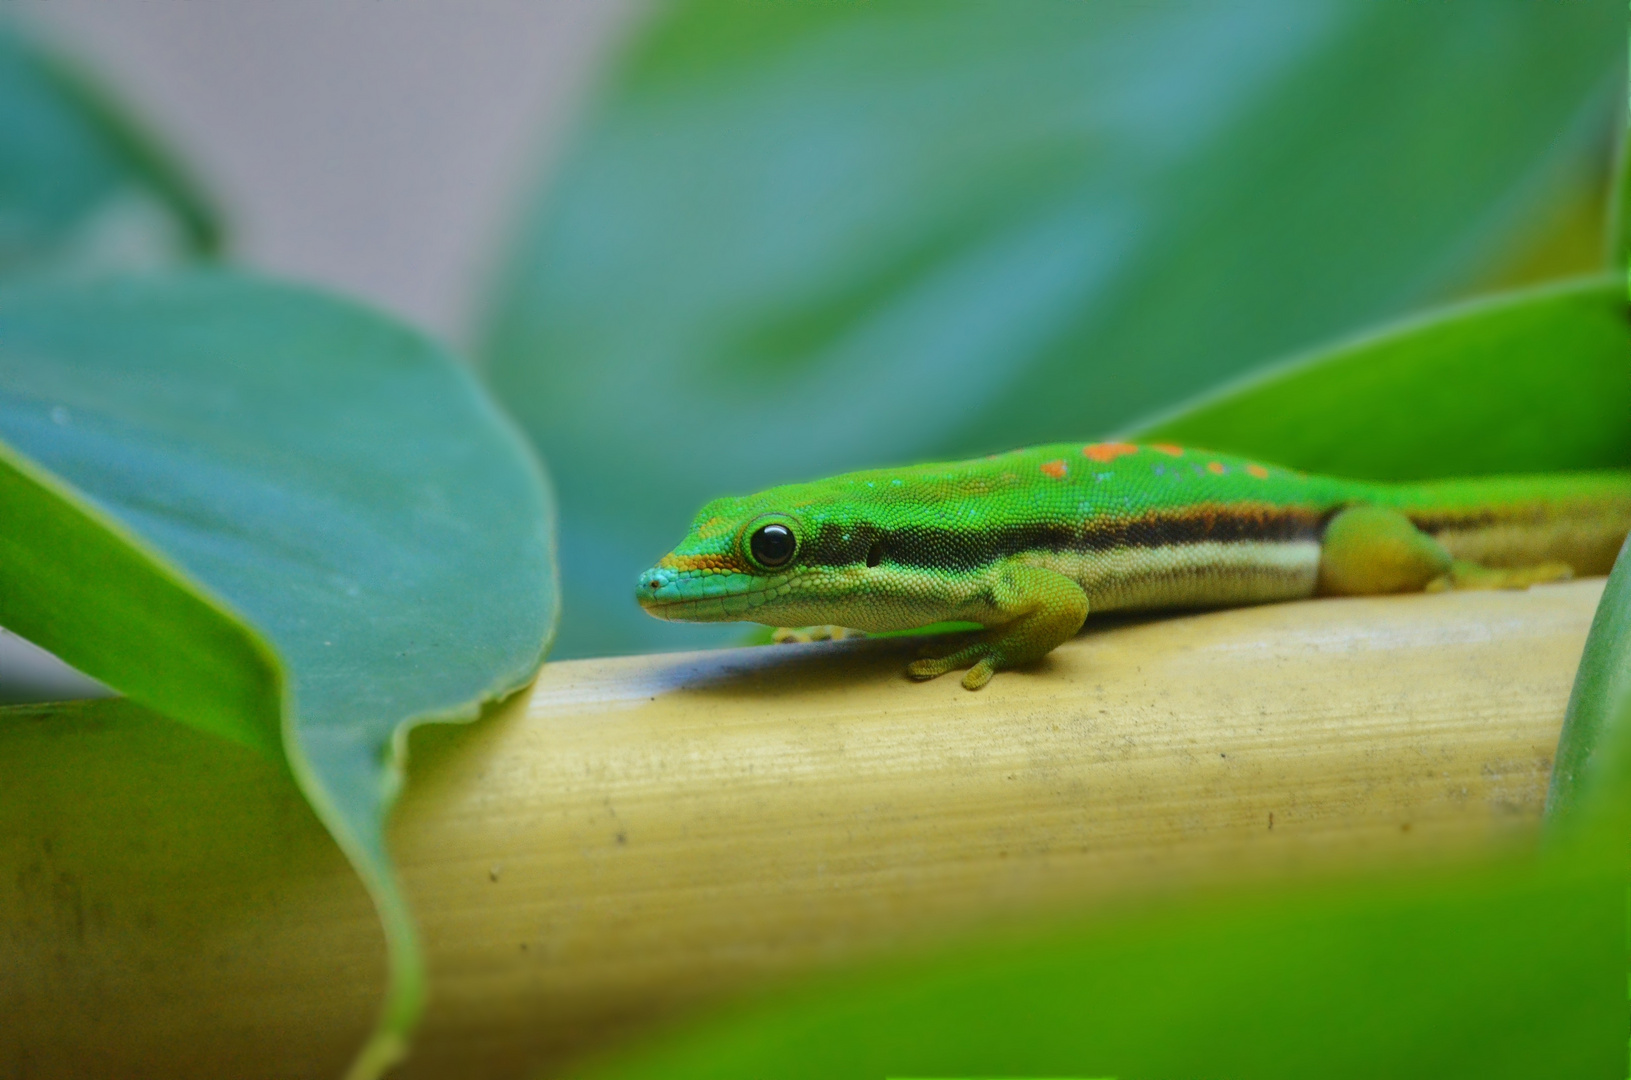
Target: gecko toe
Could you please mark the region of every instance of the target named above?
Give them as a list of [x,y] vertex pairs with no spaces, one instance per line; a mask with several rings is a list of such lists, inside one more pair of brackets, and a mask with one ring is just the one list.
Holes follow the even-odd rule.
[[996,662],[994,658],[988,655],[972,667],[965,675],[962,681],[963,688],[971,691],[980,689],[990,682],[996,670]]
[[989,642],[977,640],[970,643],[964,643],[949,652],[942,648],[935,650],[944,653],[939,656],[923,656],[909,664],[906,670],[908,676],[918,680],[930,679],[953,670],[973,665],[963,680],[963,685],[970,690],[984,686],[1002,663]]
[[906,667],[906,674],[911,678],[922,681],[935,678],[953,669],[954,665],[949,659],[925,657],[913,661]]

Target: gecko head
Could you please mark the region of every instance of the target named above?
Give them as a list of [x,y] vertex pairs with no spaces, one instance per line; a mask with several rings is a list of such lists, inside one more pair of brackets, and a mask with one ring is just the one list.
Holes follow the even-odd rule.
[[715,500],[701,509],[681,544],[640,577],[635,593],[642,607],[654,617],[683,621],[751,621],[780,626],[835,624],[873,631],[932,622],[889,602],[899,591],[920,592],[910,571],[888,557],[890,519],[887,502],[898,497],[891,493],[879,498],[879,483],[871,474],[852,474],[831,480],[775,487],[751,496]]
[[657,618],[686,621],[776,620],[776,609],[787,607],[785,601],[822,572],[806,559],[812,550],[812,526],[797,509],[780,509],[771,491],[759,496],[715,500],[701,510],[681,544],[640,577],[635,594],[644,609]]

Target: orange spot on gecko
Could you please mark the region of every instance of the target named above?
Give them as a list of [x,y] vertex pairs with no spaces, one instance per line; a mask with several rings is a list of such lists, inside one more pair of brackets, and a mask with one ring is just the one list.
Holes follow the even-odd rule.
[[1044,474],[1053,478],[1063,478],[1066,474],[1067,469],[1064,460],[1060,459],[1056,459],[1042,464],[1039,470]]
[[1267,478],[1269,474],[1267,469],[1260,465],[1253,463],[1246,465],[1246,472],[1255,478],[1262,479]]
[[1215,475],[1223,475],[1226,470],[1225,466],[1220,462],[1216,461],[1211,461],[1206,467],[1208,471]]
[[1162,443],[1150,444],[1150,449],[1175,457],[1180,456],[1184,453],[1183,448],[1174,444]]
[[1136,453],[1139,447],[1126,443],[1101,443],[1084,446],[1082,451],[1083,455],[1095,461],[1107,463],[1120,456]]

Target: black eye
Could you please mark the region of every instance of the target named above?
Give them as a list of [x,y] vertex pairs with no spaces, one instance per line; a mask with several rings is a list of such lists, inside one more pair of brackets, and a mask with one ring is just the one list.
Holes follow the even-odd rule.
[[759,528],[750,538],[749,547],[754,560],[766,568],[775,568],[785,565],[792,559],[798,544],[792,530],[785,525],[773,523]]

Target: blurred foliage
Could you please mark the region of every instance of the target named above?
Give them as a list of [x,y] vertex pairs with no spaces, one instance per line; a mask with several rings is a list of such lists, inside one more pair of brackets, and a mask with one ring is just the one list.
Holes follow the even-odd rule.
[[[1608,216],[1608,246],[1612,263],[1624,276],[1631,272],[1631,101],[1626,112],[1621,118],[1622,126],[1619,136],[1611,181],[1611,204]],[[1631,277],[1627,277],[1628,295],[1631,295]]]
[[1218,1077],[1245,1080],[1416,1078],[1602,1078],[1622,1076],[1625,1066],[1624,885],[1618,870],[1596,862],[1570,867],[1520,864],[1234,897],[1205,896],[1014,940],[988,940],[927,958],[875,966],[733,1013],[574,1076],[606,1080],[775,1077],[779,1080],[877,1080],[881,1077],[1115,1077],[1124,1080]]
[[286,755],[295,779],[368,885],[385,923],[396,975],[375,1056],[390,1057],[415,1019],[424,992],[421,961],[383,843],[383,819],[401,781],[398,742],[406,726],[424,721],[474,719],[481,706],[526,684],[544,657],[556,612],[550,495],[530,451],[461,365],[433,344],[385,319],[328,296],[213,270],[84,283],[9,284],[0,294],[0,622],[135,700],[200,728]]
[[156,147],[152,139],[71,64],[36,47],[0,15],[0,276],[26,271],[83,274],[114,269],[147,269],[215,252],[222,230],[205,198],[177,164]]
[[1374,335],[1269,372],[1130,433],[1129,437],[1185,443],[1258,457],[1305,470],[1356,478],[1405,481],[1450,476],[1631,467],[1631,338],[1622,283],[1606,276],[1597,279],[1488,298]]
[[1631,823],[1631,553],[1630,538],[1618,558],[1594,618],[1571,695],[1553,769],[1546,811],[1555,829],[1574,827],[1585,806],[1597,803],[1621,830]]
[[[670,7],[630,53],[518,232],[483,329],[481,355],[492,383],[551,463],[563,503],[564,656],[727,641],[732,627],[674,626],[646,618],[630,600],[633,578],[680,536],[705,499],[858,467],[1101,435],[1282,355],[1494,279],[1512,259],[1544,271],[1601,269],[1602,162],[1624,62],[1624,10],[1612,4],[1443,6],[1334,1],[1234,5],[902,2],[887,5],[687,3]],[[1584,175],[1590,252],[1568,268],[1535,228],[1544,211],[1581,195]]]

